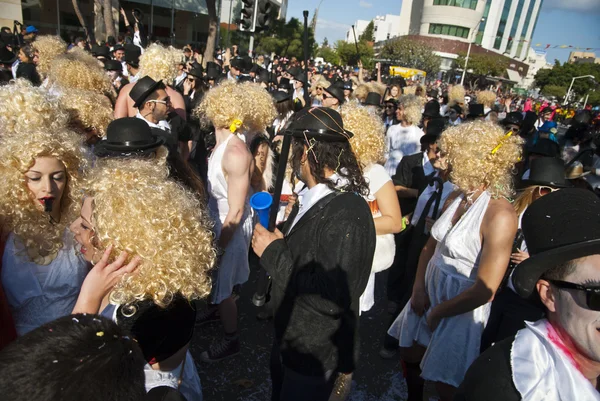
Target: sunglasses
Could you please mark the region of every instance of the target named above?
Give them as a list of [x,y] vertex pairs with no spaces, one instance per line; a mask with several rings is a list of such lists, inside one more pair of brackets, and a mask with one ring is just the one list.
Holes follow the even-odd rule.
[[542,196],[546,195],[559,190],[558,188],[554,188],[546,186],[539,186],[538,189],[539,195]]
[[195,80],[196,79],[188,76],[187,79],[189,82],[194,82]]
[[170,97],[168,97],[162,100],[150,100],[146,102],[154,103],[158,103],[167,105],[170,104]]
[[330,98],[331,96],[330,97],[327,93],[323,93],[322,96],[323,100]]
[[385,108],[388,109],[393,109],[396,107],[392,105],[386,105]]
[[323,90],[323,87],[318,87],[315,89],[319,90]]
[[561,289],[573,289],[586,292],[586,304],[589,309],[596,311],[600,311],[600,287],[587,287],[579,284],[558,280],[547,280],[552,284]]

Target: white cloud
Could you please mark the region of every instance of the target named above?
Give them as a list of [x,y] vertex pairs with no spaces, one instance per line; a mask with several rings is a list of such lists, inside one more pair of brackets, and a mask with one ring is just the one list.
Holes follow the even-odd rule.
[[545,0],[542,9],[545,10],[558,9],[575,11],[580,12],[593,13],[597,13],[600,9],[600,0],[568,0],[570,1],[562,0]]
[[374,5],[373,4],[363,0],[360,0],[359,2],[359,6],[362,8],[370,8]]

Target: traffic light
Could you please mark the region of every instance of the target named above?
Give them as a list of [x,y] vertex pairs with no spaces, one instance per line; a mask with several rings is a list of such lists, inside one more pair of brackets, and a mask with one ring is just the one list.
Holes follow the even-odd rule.
[[268,26],[271,22],[271,17],[272,5],[270,0],[258,0],[257,20],[255,26],[256,31],[260,31],[268,29]]
[[239,31],[247,31],[254,32],[256,23],[255,16],[257,5],[258,0],[242,0],[242,7],[240,19]]

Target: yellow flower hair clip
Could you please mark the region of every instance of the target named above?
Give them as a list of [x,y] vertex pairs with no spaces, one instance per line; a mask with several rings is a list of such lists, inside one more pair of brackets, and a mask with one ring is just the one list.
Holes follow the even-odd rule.
[[232,123],[229,128],[231,133],[235,133],[242,125],[242,121],[238,119],[234,119]]

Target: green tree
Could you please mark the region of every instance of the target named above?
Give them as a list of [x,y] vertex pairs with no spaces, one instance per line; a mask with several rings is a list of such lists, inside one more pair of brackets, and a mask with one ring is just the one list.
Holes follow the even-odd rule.
[[374,22],[375,21],[371,20],[359,38],[359,41],[363,41],[372,42],[375,40],[374,31]]
[[372,69],[374,65],[373,59],[374,55],[373,49],[370,45],[363,41],[358,42],[358,54],[357,51],[356,43],[348,43],[343,40],[339,40],[336,42],[335,49],[341,65],[357,66],[359,60],[362,61],[364,68],[368,69]]
[[541,93],[545,96],[550,97],[555,97],[561,100],[563,99],[567,91],[567,88],[562,86],[552,85],[547,85],[542,89]]
[[[542,69],[537,72],[535,78],[535,85],[540,88],[543,94],[548,86],[561,87],[568,89],[573,81],[572,91],[574,95],[570,97],[571,101],[582,98],[593,90],[600,89],[597,81],[600,80],[600,65],[591,63],[565,63],[561,64],[557,59],[552,69]],[[593,75],[596,79],[582,78],[572,81],[572,78],[577,77],[585,76],[588,75]]]
[[[256,49],[258,53],[273,53],[287,57],[295,57],[299,60],[302,60],[304,56],[303,40],[304,30],[303,24],[296,18],[291,18],[288,22],[282,21],[274,21],[267,31],[256,35],[255,37]],[[309,28],[308,36],[309,46],[309,54],[314,52],[316,44],[312,30]],[[308,55],[312,58],[312,53]]]
[[338,65],[340,64],[340,60],[339,56],[335,50],[329,47],[323,46],[317,50],[316,54],[318,57],[322,57],[325,61],[334,65]]
[[405,37],[399,37],[387,41],[384,45],[379,54],[379,58],[387,60],[398,66],[418,69],[424,71],[429,75],[437,73],[440,69],[441,58],[433,53],[433,49],[419,42]]
[[329,47],[329,43],[327,37],[324,37],[323,44],[322,42],[322,47]]
[[[466,79],[472,87],[474,83],[480,76],[488,77],[503,77],[505,74],[509,63],[507,58],[499,55],[485,54],[470,54],[468,62]],[[455,60],[454,67],[463,70],[465,63],[466,54],[459,54],[459,57]]]

